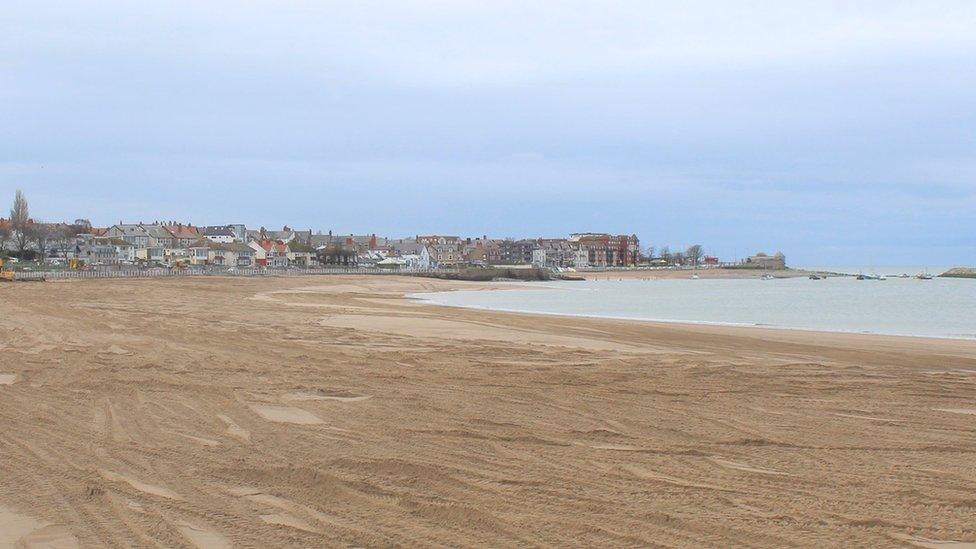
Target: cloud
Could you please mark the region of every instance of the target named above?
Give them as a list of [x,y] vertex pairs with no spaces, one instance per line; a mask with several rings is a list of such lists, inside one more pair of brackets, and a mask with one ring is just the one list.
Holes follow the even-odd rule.
[[762,248],[809,256],[859,246],[886,251],[905,241],[904,257],[934,253],[920,242],[951,242],[955,253],[976,262],[973,249],[951,235],[976,233],[976,175],[973,137],[976,115],[976,2],[684,2],[676,4],[601,1],[389,2],[253,1],[138,3],[110,0],[103,2],[7,2],[0,28],[0,198],[23,186],[46,218],[89,216],[111,222],[131,216],[389,231],[395,235],[438,229],[477,234],[557,234],[578,229],[636,231],[650,242],[704,242],[723,257]]
[[847,3],[817,2],[734,2],[701,1],[670,4],[617,1],[571,1],[555,4],[541,1],[379,1],[345,2],[299,1],[130,3],[116,0],[97,4],[64,2],[18,2],[5,10],[3,49],[64,59],[131,52],[149,61],[172,58],[191,65],[197,58],[234,65],[267,65],[317,72],[323,76],[338,72],[370,82],[416,86],[511,86],[605,75],[657,74],[663,71],[739,68],[809,64],[862,63],[891,56],[970,51],[975,47],[976,6],[971,2],[899,3],[886,1]]

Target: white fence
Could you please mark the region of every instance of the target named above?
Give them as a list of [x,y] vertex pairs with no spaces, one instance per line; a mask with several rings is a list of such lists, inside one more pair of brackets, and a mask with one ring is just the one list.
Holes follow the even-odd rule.
[[[272,269],[251,268],[241,269],[168,269],[164,268],[74,271],[70,270],[56,271],[20,271],[15,273],[15,279],[22,280],[90,279],[103,278],[144,278],[167,277],[216,276],[242,276],[247,277],[270,276],[343,275],[383,275],[414,274],[436,271],[399,270],[375,268],[342,268]],[[456,272],[456,269],[443,269],[435,272]]]

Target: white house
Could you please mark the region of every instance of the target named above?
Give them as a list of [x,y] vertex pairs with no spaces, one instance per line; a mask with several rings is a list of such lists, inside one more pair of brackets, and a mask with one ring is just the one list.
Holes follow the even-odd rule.
[[431,267],[431,262],[429,254],[424,246],[421,254],[408,254],[399,257],[405,262],[404,268],[407,270],[429,270]]
[[124,263],[134,263],[136,259],[136,251],[134,246],[120,239],[111,239],[111,244],[115,246],[119,262]]
[[190,265],[205,265],[210,264],[211,252],[211,245],[206,238],[200,240],[188,248]]
[[260,241],[252,241],[247,244],[255,253],[254,258],[256,266],[277,267],[286,267],[289,265],[288,250],[287,244],[279,241],[262,240]]
[[159,246],[153,246],[151,247],[137,247],[135,251],[136,259],[149,263],[156,263],[161,264],[165,262],[166,256],[166,248]]
[[200,231],[205,238],[215,243],[228,244],[239,240],[233,228],[229,226],[209,226],[207,227],[203,227]]
[[546,248],[538,247],[532,250],[532,265],[535,267],[545,267],[547,262],[547,253]]

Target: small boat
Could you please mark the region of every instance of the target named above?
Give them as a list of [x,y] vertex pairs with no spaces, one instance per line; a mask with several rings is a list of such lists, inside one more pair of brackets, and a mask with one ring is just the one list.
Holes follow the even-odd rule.
[[815,274],[810,274],[808,278],[811,280],[822,280],[826,278],[826,276],[821,275],[814,273]]
[[769,274],[764,274],[759,278],[762,280],[773,280],[775,277],[773,275]]
[[916,274],[916,278],[920,280],[932,280],[934,277],[930,274],[924,272],[917,275]]
[[693,274],[691,277],[691,278],[696,280],[700,278],[698,274]]
[[876,274],[864,274],[862,273],[857,275],[856,280],[882,280],[886,279]]
[[885,275],[874,275],[876,276],[876,280],[887,280],[887,276]]

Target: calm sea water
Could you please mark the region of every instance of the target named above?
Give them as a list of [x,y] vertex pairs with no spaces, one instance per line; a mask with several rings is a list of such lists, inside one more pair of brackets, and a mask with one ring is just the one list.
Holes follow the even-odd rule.
[[[458,291],[416,295],[412,297],[443,305],[510,311],[632,319],[756,326],[834,331],[976,339],[976,279],[942,279],[926,280],[892,278],[882,281],[859,281],[850,276],[816,281],[805,278],[779,279],[765,281],[757,279],[727,280],[710,279],[638,280],[609,280],[541,283],[532,289],[507,289],[503,291]],[[888,268],[863,271],[885,274],[918,273]]]

